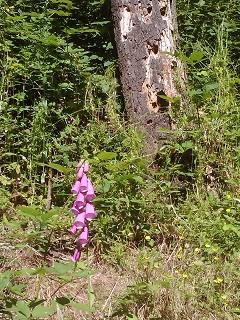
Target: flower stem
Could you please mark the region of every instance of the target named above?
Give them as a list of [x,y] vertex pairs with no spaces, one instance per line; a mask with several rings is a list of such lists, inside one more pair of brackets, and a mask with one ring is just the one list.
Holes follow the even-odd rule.
[[93,295],[91,283],[90,268],[89,258],[89,254],[88,245],[87,247],[87,260],[88,276],[88,298],[89,314],[89,320],[92,320],[92,295]]

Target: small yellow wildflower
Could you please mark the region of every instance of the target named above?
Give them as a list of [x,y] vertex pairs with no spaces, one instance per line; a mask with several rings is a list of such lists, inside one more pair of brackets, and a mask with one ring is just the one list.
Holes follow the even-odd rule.
[[180,271],[179,270],[175,270],[175,273],[180,274]]
[[213,252],[214,251],[217,251],[219,249],[215,247],[212,247]]
[[225,212],[230,213],[231,211],[231,209],[229,208],[225,210],[227,211]]
[[229,198],[230,200],[231,196],[230,194],[229,194],[227,194],[227,198]]
[[198,253],[199,251],[200,253],[200,248],[195,248],[195,250],[194,251]]
[[182,278],[188,278],[188,275],[186,274],[181,275],[184,277]]
[[214,260],[218,261],[219,259],[219,257],[215,257]]
[[206,249],[207,248],[208,248],[212,247],[208,244],[205,244]]
[[218,283],[224,282],[223,281],[223,279],[222,278],[218,278],[214,280],[213,281],[213,282]]
[[146,237],[145,235],[145,239],[148,241],[152,239],[151,238],[148,234]]
[[182,253],[181,252],[177,254],[178,259],[181,259],[182,257]]
[[227,299],[227,296],[225,295],[221,295],[221,297],[223,300]]
[[183,240],[185,237],[181,235],[179,237],[180,240]]

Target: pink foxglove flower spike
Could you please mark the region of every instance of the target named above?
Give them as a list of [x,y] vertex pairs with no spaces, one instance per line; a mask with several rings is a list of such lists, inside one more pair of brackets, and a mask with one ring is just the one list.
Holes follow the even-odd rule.
[[80,260],[81,254],[81,248],[87,245],[88,241],[88,236],[89,232],[87,224],[87,221],[93,219],[97,216],[95,210],[94,206],[91,201],[96,197],[93,185],[91,181],[88,178],[86,174],[89,170],[89,163],[86,161],[84,165],[84,160],[81,160],[76,167],[78,167],[77,180],[71,190],[72,193],[77,196],[75,201],[71,210],[75,215],[75,221],[73,227],[69,231],[73,234],[79,233],[80,228],[80,233],[78,237],[77,247],[72,258],[73,261],[76,262]]

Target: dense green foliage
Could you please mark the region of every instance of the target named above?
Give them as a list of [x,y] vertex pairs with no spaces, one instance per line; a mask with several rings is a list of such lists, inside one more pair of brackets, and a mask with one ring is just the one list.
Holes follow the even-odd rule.
[[[177,129],[171,133],[171,140],[164,142],[154,163],[150,163],[141,153],[143,138],[128,125],[121,96],[111,18],[109,1],[100,0],[95,2],[62,0],[41,1],[25,0],[14,1],[0,0],[0,55],[1,59],[0,120],[0,183],[1,251],[0,312],[16,319],[34,319],[57,314],[55,319],[76,319],[75,315],[61,312],[70,307],[87,312],[90,320],[93,312],[98,320],[113,317],[119,319],[148,319],[161,316],[165,319],[237,319],[239,295],[239,272],[237,268],[240,258],[238,243],[240,239],[239,158],[239,65],[239,5],[237,0],[205,1],[194,2],[178,1],[179,38],[175,55],[185,63],[188,79],[182,101],[174,104],[170,113]],[[81,262],[73,270],[73,264],[55,261],[50,268],[48,259],[56,251],[70,258],[75,246],[73,237],[69,237],[68,232],[73,216],[70,210],[72,199],[70,188],[75,179],[77,162],[83,158],[91,163],[90,175],[97,192],[96,204],[98,217],[91,225],[91,240],[89,249],[97,260],[121,269],[121,274],[128,273],[134,275],[132,283],[111,310],[106,311],[107,299],[100,315],[101,306],[93,306],[94,296],[90,278],[95,272]],[[88,304],[82,303],[74,294],[60,295],[62,287],[88,277]],[[38,266],[32,261],[29,268],[22,266],[21,259],[9,269],[9,265],[15,253],[30,247],[40,260]],[[55,277],[58,284],[48,300],[41,293],[41,286]],[[37,288],[32,295],[28,291],[30,280],[36,278]],[[137,254],[131,258],[131,248],[137,249]]]

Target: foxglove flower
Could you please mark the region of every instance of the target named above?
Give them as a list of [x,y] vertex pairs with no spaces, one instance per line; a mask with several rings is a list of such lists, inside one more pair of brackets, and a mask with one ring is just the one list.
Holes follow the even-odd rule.
[[89,168],[89,164],[87,161],[84,165],[83,171],[86,173],[87,171],[88,173]]
[[88,178],[88,188],[86,196],[86,200],[90,202],[96,197],[92,183]]
[[76,203],[74,203],[77,208],[81,208],[84,207],[85,203],[85,195],[83,193],[79,192],[77,196],[77,198],[75,202]]
[[75,262],[79,261],[79,260],[81,256],[81,251],[79,247],[78,246],[75,250],[74,254],[72,258],[73,261]]
[[85,226],[79,236],[79,241],[82,245],[82,247],[86,246],[86,245],[88,242],[88,235],[89,231],[88,233],[88,228],[89,227]]
[[86,220],[85,216],[85,212],[81,212],[83,213],[78,214],[75,220],[74,225],[75,225],[77,229],[85,227],[85,218]]
[[72,193],[76,195],[77,195],[80,189],[81,183],[79,180],[77,180],[71,190]]
[[79,169],[77,175],[77,180],[71,190],[72,193],[77,196],[75,201],[71,210],[75,215],[75,221],[73,227],[69,230],[72,234],[76,234],[80,228],[80,232],[77,247],[72,258],[73,261],[76,262],[80,260],[81,254],[81,248],[87,245],[88,241],[88,236],[89,232],[87,224],[87,221],[93,219],[97,216],[93,203],[92,205],[92,200],[96,197],[93,185],[91,181],[88,178],[86,174],[89,170],[89,162],[82,163],[85,161],[80,161],[77,166]]
[[77,230],[77,228],[74,224],[70,230],[69,230],[72,234],[76,234]]
[[79,179],[81,179],[84,171],[83,167],[82,166],[79,170],[77,175]]
[[80,209],[76,206],[75,201],[74,204],[72,208],[71,207],[71,211],[75,214],[76,217],[80,212]]
[[86,174],[84,173],[82,176],[81,180],[81,184],[79,190],[79,191],[84,193],[87,192],[88,188],[88,179]]
[[85,216],[87,220],[92,220],[92,219],[96,218],[97,215],[96,214],[94,205],[91,203],[87,203],[86,206],[86,212]]

